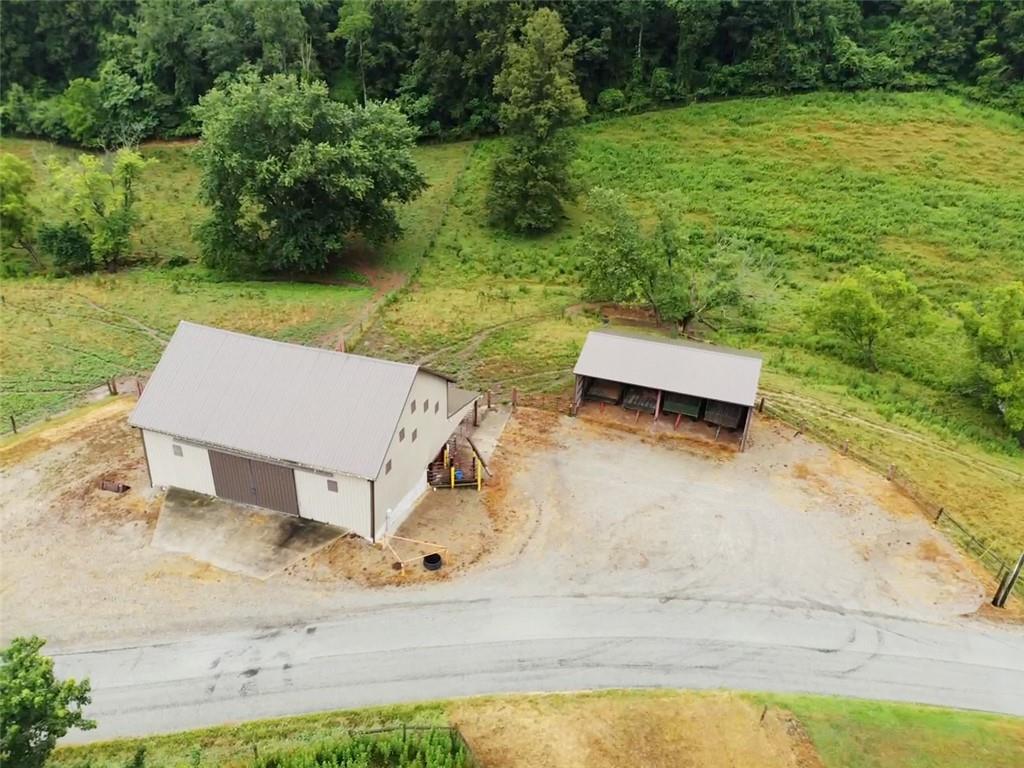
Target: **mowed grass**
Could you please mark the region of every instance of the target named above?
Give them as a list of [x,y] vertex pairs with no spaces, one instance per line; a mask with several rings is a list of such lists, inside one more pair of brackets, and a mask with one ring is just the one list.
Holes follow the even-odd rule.
[[879,768],[886,766],[953,768],[984,765],[988,768],[1016,768],[1024,758],[1024,719],[907,704],[815,696],[648,690],[616,690],[570,694],[494,696],[280,718],[157,736],[58,749],[47,764],[51,768],[88,765],[92,768],[122,768],[143,747],[148,768],[176,768],[183,765],[241,768],[252,764],[253,755],[279,754],[344,735],[345,731],[406,724],[422,726],[455,725],[463,733],[483,768],[609,768],[622,765],[625,756],[652,768],[694,764],[712,768],[737,765],[781,766],[794,764],[827,768]]
[[824,766],[850,768],[933,768],[979,766],[990,768],[1012,768],[1024,764],[1024,719],[983,713],[960,711],[918,705],[816,696],[780,695],[776,696],[749,696],[752,700],[791,711],[806,730]]
[[[362,351],[427,360],[479,387],[535,393],[562,409],[571,394],[571,365],[587,331],[601,324],[580,302],[577,243],[586,217],[586,190],[598,185],[622,189],[645,225],[653,226],[656,209],[666,204],[678,211],[684,234],[723,240],[737,256],[745,305],[720,317],[706,338],[764,354],[766,392],[789,396],[788,410],[911,476],[923,493],[952,512],[1007,559],[1024,550],[1024,454],[996,415],[971,396],[972,357],[955,311],[955,303],[982,298],[990,288],[1024,275],[1024,120],[940,94],[825,94],[723,102],[592,123],[578,129],[577,175],[584,193],[567,210],[564,225],[545,237],[519,237],[496,231],[486,224],[487,173],[500,143],[481,142],[455,195],[448,219],[413,286],[385,308],[362,342]],[[934,328],[922,337],[882,346],[880,372],[868,372],[810,331],[803,312],[818,288],[862,264],[905,271],[935,304]],[[989,462],[1006,471],[988,471]]]
[[[196,197],[199,171],[192,157],[194,142],[151,143],[141,148],[145,157],[157,161],[145,169],[138,185],[140,222],[133,243],[133,261],[151,266],[187,260],[190,266],[160,269],[155,266],[67,279],[5,278],[0,313],[0,358],[4,372],[0,396],[1,431],[9,430],[11,414],[22,424],[72,405],[85,392],[113,376],[143,372],[155,365],[165,341],[181,319],[282,339],[314,344],[333,340],[338,330],[358,318],[374,295],[374,279],[381,278],[381,288],[394,284],[416,268],[438,228],[473,145],[465,143],[416,148],[417,162],[431,186],[415,201],[398,209],[404,237],[375,249],[355,240],[326,284],[274,281],[224,281],[194,264],[200,253],[190,233],[204,211]],[[5,139],[0,148],[32,163],[38,181],[33,195],[44,220],[59,220],[62,212],[53,205],[48,161],[72,163],[81,152],[38,141]]]

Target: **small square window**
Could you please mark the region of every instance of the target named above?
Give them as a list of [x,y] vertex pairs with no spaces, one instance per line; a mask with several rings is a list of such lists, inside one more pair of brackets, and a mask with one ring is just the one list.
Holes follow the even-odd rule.
[[434,412],[435,414],[438,413],[439,409],[439,402],[437,401],[435,401],[434,406]]
[[418,430],[414,429],[411,434],[411,441],[414,442],[416,441],[418,434]]
[[173,455],[180,457],[183,456],[183,451],[181,445],[174,444],[172,447]]
[[338,493],[338,485],[337,481],[332,479],[327,479],[327,491]]
[[415,413],[417,405],[415,400],[413,400],[410,404],[410,409],[411,413]]
[[404,428],[401,428],[399,432],[399,442],[404,441],[405,436],[405,432]]
[[390,459],[386,462],[385,469],[385,474],[389,474],[391,470],[392,466],[392,462]]

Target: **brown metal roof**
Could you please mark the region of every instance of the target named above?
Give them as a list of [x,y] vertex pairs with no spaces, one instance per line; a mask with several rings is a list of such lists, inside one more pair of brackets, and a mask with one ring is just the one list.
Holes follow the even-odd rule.
[[705,344],[613,331],[594,331],[589,333],[574,369],[575,374],[750,406],[755,402],[762,360],[758,354]]
[[376,477],[418,371],[418,366],[275,341],[182,321],[177,328],[128,422],[133,426],[255,456],[371,479]]

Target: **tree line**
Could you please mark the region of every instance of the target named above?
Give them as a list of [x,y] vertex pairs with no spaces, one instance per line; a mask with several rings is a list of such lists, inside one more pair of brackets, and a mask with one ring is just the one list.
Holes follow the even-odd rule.
[[1024,2],[1017,0],[608,0],[121,0],[66,0],[60,3],[7,0],[0,9],[4,31],[0,45],[0,99],[4,131],[96,146],[124,145],[148,137],[196,136],[200,128],[192,109],[212,87],[251,74],[287,74],[327,83],[332,99],[343,101],[395,100],[423,137],[456,137],[497,132],[501,124],[501,72],[508,47],[533,11],[550,6],[561,16],[580,93],[592,112],[620,113],[697,99],[835,89],[945,87],[1006,109],[1024,112]]

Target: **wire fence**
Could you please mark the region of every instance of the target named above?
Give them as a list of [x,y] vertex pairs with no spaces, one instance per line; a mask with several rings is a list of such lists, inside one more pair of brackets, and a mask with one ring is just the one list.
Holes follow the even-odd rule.
[[[937,502],[927,494],[911,476],[877,451],[866,452],[821,424],[807,419],[806,414],[770,398],[761,398],[759,409],[771,416],[831,447],[884,474],[889,481],[915,502],[934,526],[976,560],[993,575],[996,585],[1014,566],[1017,558],[1012,558],[1010,546],[993,538],[986,538],[975,534],[947,505]],[[1018,580],[1013,591],[1019,598],[1024,599],[1024,580]],[[830,414],[830,418],[837,418],[836,414]]]
[[102,396],[141,392],[141,387],[144,377],[125,374],[96,381],[92,384],[79,386],[58,397],[49,400],[46,404],[30,410],[4,414],[0,422],[0,436],[16,434],[40,422],[48,420],[90,401],[90,394],[102,390]]

